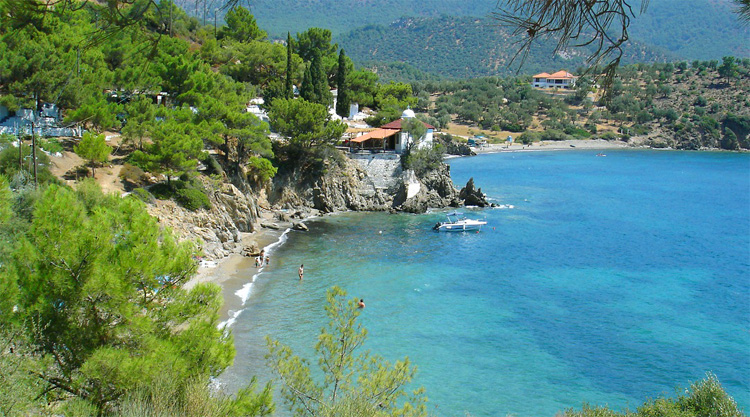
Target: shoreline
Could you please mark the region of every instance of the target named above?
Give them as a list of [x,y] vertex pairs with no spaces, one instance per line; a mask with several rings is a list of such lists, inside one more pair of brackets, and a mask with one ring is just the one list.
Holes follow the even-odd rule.
[[534,142],[529,145],[524,145],[520,143],[514,143],[510,145],[504,144],[489,144],[479,148],[471,148],[477,155],[482,154],[508,152],[558,151],[563,150],[599,150],[624,149],[635,148],[627,143],[616,141],[608,141],[601,139],[589,139],[587,140],[571,140]]
[[[242,255],[242,248],[255,247],[268,251],[268,247],[278,242],[292,227],[292,222],[277,222],[279,229],[266,228],[261,226],[257,231],[240,233],[240,250],[220,259],[208,261],[201,261],[195,275],[189,281],[185,283],[184,288],[189,290],[197,284],[210,282],[219,285],[224,291],[226,283],[236,277],[236,273],[242,270],[246,270],[254,261],[254,257]],[[549,142],[536,142],[530,145],[515,143],[509,146],[504,144],[489,144],[481,148],[472,148],[477,155],[508,152],[533,152],[538,151],[589,150],[625,149],[633,147],[625,143],[596,139],[594,140],[572,140]],[[271,210],[262,213],[258,224],[273,221],[275,211]],[[225,297],[225,305],[222,310],[222,318],[226,318],[229,303],[229,299]],[[302,223],[317,216],[312,216],[300,221]],[[447,158],[462,157],[457,155],[452,155]],[[263,268],[258,268],[259,273]]]
[[[221,287],[224,298],[224,304],[221,310],[222,325],[231,324],[242,311],[251,287],[258,275],[265,267],[256,268],[249,281],[238,276],[239,272],[251,270],[254,266],[254,257],[244,254],[244,248],[255,247],[269,253],[270,247],[274,249],[284,243],[283,237],[294,227],[292,222],[275,221],[279,225],[278,229],[264,227],[259,225],[268,222],[274,222],[274,218],[277,211],[272,210],[264,211],[258,221],[259,229],[253,232],[245,232],[240,234],[240,249],[223,258],[209,261],[205,260],[201,261],[195,275],[183,285],[187,291],[199,283],[215,283]],[[479,155],[483,154],[527,152],[578,150],[586,150],[597,151],[617,149],[631,149],[644,148],[639,146],[633,146],[623,142],[595,139],[593,140],[570,140],[549,142],[535,142],[529,146],[516,143],[509,146],[504,144],[490,144],[480,148],[471,148]],[[234,293],[236,300],[226,293],[230,284],[237,285],[241,280],[243,288]],[[447,155],[446,159],[465,157],[469,155]],[[313,215],[298,221],[302,223],[319,216]],[[237,305],[239,299],[241,304]]]

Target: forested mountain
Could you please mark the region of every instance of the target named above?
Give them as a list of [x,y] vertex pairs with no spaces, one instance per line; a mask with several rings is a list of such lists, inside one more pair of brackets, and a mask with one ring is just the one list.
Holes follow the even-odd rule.
[[[371,24],[387,24],[402,17],[436,17],[444,15],[459,16],[487,16],[496,4],[496,0],[247,0],[241,2],[249,4],[261,27],[268,31],[270,36],[283,37],[287,31],[293,33],[303,31],[310,27],[318,27],[330,29],[334,35],[347,32],[355,28]],[[177,0],[175,4],[182,4],[188,13],[198,10],[200,14],[203,2],[208,1],[209,11],[213,10],[210,5],[225,1],[223,0]]]
[[[499,27],[493,19],[465,17],[459,18],[443,16],[438,18],[403,18],[387,26],[369,26],[349,32],[339,38],[339,44],[356,63],[376,62],[370,66],[377,69],[390,62],[405,62],[422,71],[440,76],[461,78],[483,76],[510,75],[519,70],[520,60],[509,66],[518,48],[516,41],[507,29]],[[526,74],[563,69],[571,70],[584,65],[589,50],[572,48],[560,54],[553,54],[555,44],[552,40],[534,45],[520,72]],[[666,61],[677,59],[673,54],[633,42],[625,51],[625,63]]]
[[741,23],[734,12],[736,4],[729,0],[659,0],[650,2],[646,13],[633,20],[631,27],[631,37],[636,40],[666,49],[682,58],[691,60],[698,59],[703,60],[720,59],[724,56],[750,57],[750,27]]
[[[246,0],[242,4],[249,4],[259,24],[271,37],[283,38],[289,30],[293,35],[310,27],[319,27],[330,29],[335,36],[369,25],[387,25],[404,17],[418,17],[463,16],[488,17],[497,5],[497,0],[379,0]],[[750,57],[750,27],[741,25],[734,11],[737,6],[732,0],[650,0],[646,13],[633,19],[631,27],[631,39],[663,48],[672,52],[680,59],[720,59],[724,56]],[[226,0],[175,0],[189,13],[203,19],[205,11],[206,24],[212,23],[214,10],[218,8],[218,19],[220,23],[224,12],[220,8]],[[638,4],[640,0],[634,0],[631,4]]]
[[[330,29],[335,36],[365,25],[385,25],[403,17],[469,16],[486,17],[496,8],[497,0],[405,0],[401,1],[389,0],[247,0],[260,25],[274,37],[282,37],[288,30],[293,34],[315,26]],[[736,6],[731,0],[657,0],[649,2],[646,13],[635,18],[632,25],[632,39],[662,47],[678,54],[685,59],[719,59],[724,55],[746,56],[750,53],[747,40],[750,36],[748,28],[741,25],[733,11]],[[214,8],[219,7],[222,0],[176,0],[187,12],[201,16],[206,4],[207,22],[212,21]],[[219,11],[219,20],[223,12]]]

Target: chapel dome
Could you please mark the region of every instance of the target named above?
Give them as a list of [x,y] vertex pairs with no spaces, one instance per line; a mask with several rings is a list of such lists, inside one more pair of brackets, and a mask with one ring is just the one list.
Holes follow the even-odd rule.
[[405,119],[406,118],[415,118],[415,114],[414,111],[409,108],[405,109],[407,110],[404,110],[401,116],[401,118]]

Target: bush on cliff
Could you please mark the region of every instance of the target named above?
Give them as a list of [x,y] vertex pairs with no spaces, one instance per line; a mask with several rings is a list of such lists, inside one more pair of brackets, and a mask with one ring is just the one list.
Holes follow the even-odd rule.
[[177,191],[175,197],[175,201],[183,207],[191,211],[196,211],[201,208],[207,209],[211,209],[211,202],[203,191],[195,188],[184,188]]
[[406,170],[411,169],[420,177],[428,172],[438,168],[443,162],[443,146],[439,144],[433,144],[433,146],[428,148],[415,149],[412,147],[402,154],[401,159],[402,168]]

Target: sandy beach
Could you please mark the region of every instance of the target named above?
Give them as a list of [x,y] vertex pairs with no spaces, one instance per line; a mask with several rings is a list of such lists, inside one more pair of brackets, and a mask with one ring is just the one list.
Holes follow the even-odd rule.
[[[189,289],[199,283],[212,282],[221,285],[227,280],[233,277],[238,271],[246,269],[254,264],[254,257],[250,256],[246,256],[240,253],[234,253],[222,259],[211,261],[201,261],[198,269],[196,275],[185,284],[185,288]],[[285,230],[292,227],[291,223],[278,222],[274,222],[279,225],[279,229],[261,228],[254,232],[240,234],[241,243],[240,248],[254,247],[259,249],[264,249],[268,246],[278,241]],[[273,218],[273,213],[268,212],[264,214],[261,220],[266,221]]]
[[581,150],[596,150],[619,149],[629,148],[630,146],[626,143],[618,141],[608,141],[601,139],[594,139],[592,140],[579,140],[549,141],[535,142],[530,145],[524,145],[520,143],[514,143],[510,145],[504,144],[489,144],[479,148],[471,148],[478,154],[504,152],[541,151]]

